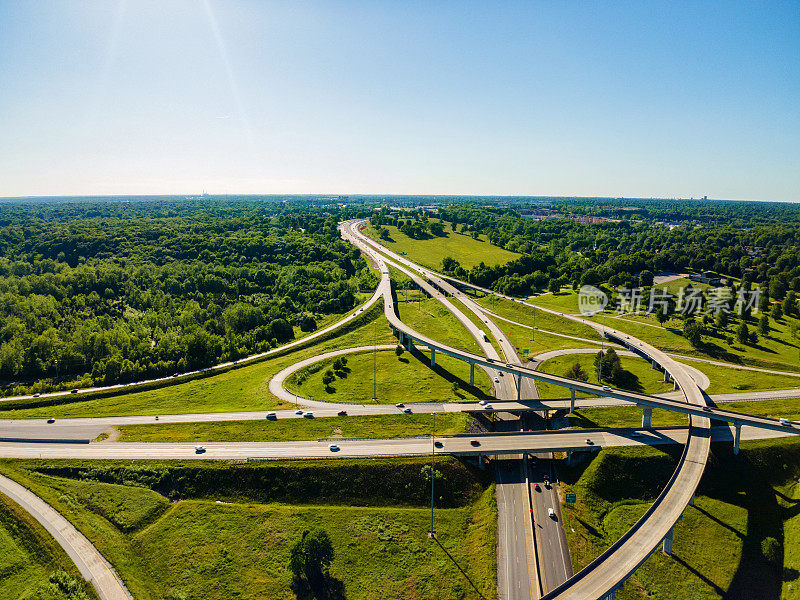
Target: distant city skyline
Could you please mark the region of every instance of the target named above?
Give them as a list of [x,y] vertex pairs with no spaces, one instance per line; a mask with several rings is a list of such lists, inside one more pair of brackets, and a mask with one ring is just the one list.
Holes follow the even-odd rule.
[[555,3],[521,2],[225,2],[209,0],[16,2],[0,0],[0,132],[0,197],[78,195],[327,194],[526,196],[638,198],[712,198],[800,202],[800,4],[789,2]]

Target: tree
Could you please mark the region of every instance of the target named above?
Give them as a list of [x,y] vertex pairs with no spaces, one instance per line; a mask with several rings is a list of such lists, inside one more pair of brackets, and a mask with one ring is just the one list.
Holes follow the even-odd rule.
[[683,334],[693,347],[699,347],[702,343],[702,336],[703,330],[702,326],[693,319],[686,319],[683,329]]
[[326,531],[322,529],[318,528],[304,531],[300,540],[295,543],[290,552],[289,567],[295,580],[299,582],[306,582],[314,588],[320,586],[326,578],[330,564],[334,556],[334,551],[332,543]]
[[305,313],[300,319],[299,326],[302,332],[311,332],[317,330],[317,324],[315,320],[311,314]]
[[557,277],[551,277],[549,281],[548,289],[551,293],[555,294],[559,292],[561,288],[561,279]]
[[589,376],[577,360],[566,372],[565,376],[569,378],[581,381],[588,381]]
[[793,291],[789,291],[786,295],[783,301],[782,308],[784,315],[791,316],[796,314],[796,293]]
[[334,373],[330,368],[323,373],[322,382],[326,389],[329,389],[331,384],[335,379]]
[[654,281],[654,276],[652,272],[648,270],[643,270],[639,275],[639,282],[640,286],[647,287],[652,286]]
[[395,353],[399,358],[404,353],[404,349],[402,345],[398,344],[395,349]]
[[598,352],[595,358],[595,372],[598,374],[601,381],[608,381],[614,383],[618,381],[622,370],[620,358],[613,348],[609,348],[606,352]]
[[737,337],[740,343],[745,344],[749,343],[749,329],[746,323],[742,322],[737,329]]
[[666,309],[661,305],[657,310],[655,316],[660,325],[664,326],[664,323],[669,320],[670,317]]
[[721,310],[718,314],[716,320],[716,326],[721,329],[725,329],[728,325],[729,317],[727,310]]
[[783,311],[781,303],[777,303],[773,306],[772,310],[772,314],[773,318],[777,321],[781,320],[783,316]]
[[764,336],[768,335],[770,330],[769,323],[769,318],[767,315],[763,315],[759,321],[759,329],[760,333]]
[[758,334],[755,330],[754,330],[749,333],[748,339],[750,344],[754,346],[758,344],[759,339]]

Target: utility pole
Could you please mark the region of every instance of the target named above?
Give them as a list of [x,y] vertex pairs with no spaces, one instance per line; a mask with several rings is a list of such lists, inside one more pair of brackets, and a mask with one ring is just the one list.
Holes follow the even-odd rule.
[[535,323],[536,308],[534,306],[533,311],[533,317],[532,334],[531,341],[534,341],[534,333],[536,328]]
[[598,384],[602,384],[602,369],[604,354],[605,329],[605,315],[603,312],[602,319],[601,347],[601,352],[599,364],[598,379]]
[[431,519],[429,537],[433,538],[435,537],[434,526],[434,493],[435,471],[435,418],[436,414],[434,411],[433,415],[432,444],[431,482]]
[[377,347],[377,318],[374,322],[375,326],[375,332],[373,360],[373,401],[377,403],[376,384],[376,369]]

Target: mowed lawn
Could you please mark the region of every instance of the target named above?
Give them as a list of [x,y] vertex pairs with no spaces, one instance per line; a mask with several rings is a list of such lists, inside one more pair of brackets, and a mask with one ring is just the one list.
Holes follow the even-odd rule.
[[435,510],[435,525],[439,541],[479,589],[479,594],[440,547],[427,537],[431,510],[424,507],[372,506],[364,507],[318,504],[261,503],[254,501],[215,501],[211,499],[186,499],[170,501],[147,488],[72,479],[21,470],[4,464],[2,470],[20,480],[60,511],[92,541],[117,570],[137,600],[192,599],[196,600],[263,599],[295,600],[288,568],[290,549],[306,529],[323,527],[331,537],[335,553],[330,572],[342,589],[342,597],[351,600],[496,599],[496,508],[493,485],[486,489],[474,502],[463,507]]
[[[324,373],[332,366],[333,359],[322,361],[297,372],[287,379],[286,388],[304,397],[322,401],[364,404],[408,402],[450,402],[477,401],[491,396],[491,383],[481,368],[475,371],[476,388],[469,385],[469,364],[440,353],[436,356],[437,365],[430,366],[430,352],[406,351],[399,357],[394,351],[384,350],[376,353],[367,352],[347,355],[346,369],[328,387],[323,384]],[[377,398],[373,400],[373,386]]]
[[[673,384],[663,382],[663,372],[652,369],[650,363],[638,358],[621,356],[620,359],[622,368],[629,373],[628,389],[649,394],[659,394],[673,389]],[[565,376],[567,371],[576,363],[580,365],[588,376],[588,381],[597,383],[597,376],[594,364],[596,353],[590,354],[574,354],[555,357],[547,360],[540,365],[539,370],[546,373]],[[570,396],[566,388],[545,383],[537,382],[537,387],[542,398],[562,398]],[[578,398],[586,394],[577,393]]]
[[[794,574],[800,562],[797,550],[800,546],[796,506],[797,501],[798,447],[796,440],[772,440],[744,443],[739,457],[732,456],[729,444],[712,444],[711,456],[693,506],[687,506],[675,528],[672,558],[655,551],[616,594],[620,600],[688,598],[699,600],[714,600],[726,598],[773,598],[796,599],[800,594]],[[666,450],[651,448],[606,448],[590,460],[571,467],[559,466],[563,489],[577,495],[577,503],[562,505],[572,560],[576,571],[586,565],[622,535],[644,513],[674,471],[680,449],[676,447]],[[768,536],[778,540],[780,551],[776,563],[770,563],[762,550],[762,543]]]
[[482,262],[489,266],[502,265],[517,258],[521,255],[490,244],[483,235],[479,240],[474,240],[471,236],[453,232],[448,223],[445,227],[445,235],[440,237],[430,237],[418,240],[408,237],[393,226],[387,226],[391,240],[380,240],[374,228],[369,224],[365,230],[366,234],[396,253],[405,255],[408,259],[431,269],[440,270],[444,257],[451,257],[455,259],[466,269],[470,269]]
[[[119,426],[120,436],[117,441],[126,442],[230,442],[285,441],[328,439],[332,440],[354,438],[409,437],[430,435],[433,427],[433,419],[431,414],[401,414],[394,415],[380,415],[290,419],[204,423],[180,423]],[[464,433],[470,420],[468,415],[461,413],[445,413],[435,416],[436,435],[451,435]]]

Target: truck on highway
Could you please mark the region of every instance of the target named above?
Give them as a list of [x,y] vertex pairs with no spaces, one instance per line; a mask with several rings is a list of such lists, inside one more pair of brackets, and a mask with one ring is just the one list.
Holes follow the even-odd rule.
[[479,329],[479,333],[484,340],[484,341],[488,342],[490,341],[487,334],[484,331],[480,330]]

